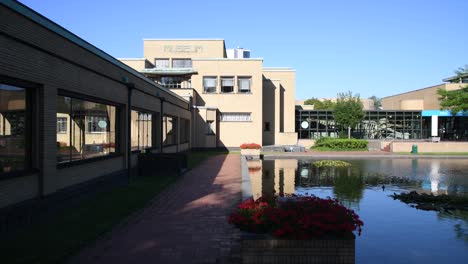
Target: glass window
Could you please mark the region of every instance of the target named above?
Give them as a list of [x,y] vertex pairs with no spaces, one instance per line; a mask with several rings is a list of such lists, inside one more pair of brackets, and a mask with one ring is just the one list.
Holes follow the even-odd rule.
[[69,97],[57,96],[57,120],[64,118],[67,119],[66,126],[70,128],[63,132],[57,131],[57,162],[61,163],[108,155],[116,152],[116,125],[117,109],[115,106]]
[[66,121],[69,120],[65,117],[57,117],[57,133],[66,133],[67,131],[68,122]]
[[0,84],[0,174],[10,172],[23,170],[28,167],[27,162],[28,158],[26,149],[27,141],[26,134],[29,129],[27,114],[27,90],[23,88],[4,84]]
[[206,124],[206,134],[210,135],[214,135],[214,121],[207,121]]
[[234,78],[232,77],[222,77],[221,80],[221,92],[224,93],[233,93],[234,91]]
[[175,118],[168,116],[164,116],[163,119],[163,144],[164,146],[176,144],[175,138],[176,140],[175,123]]
[[155,59],[155,67],[158,68],[169,68],[169,59]]
[[221,118],[220,120],[224,122],[247,122],[252,121],[251,118],[251,113],[233,113],[223,112],[225,113],[221,113]]
[[186,119],[181,119],[180,122],[180,141],[181,143],[185,143],[190,142],[190,121]]
[[143,112],[132,110],[131,115],[131,146],[132,150],[143,150],[147,148],[152,148],[152,114],[150,113]]
[[192,67],[192,63],[191,59],[173,59],[173,68],[190,68]]
[[203,80],[204,92],[207,93],[214,93],[216,92],[217,82],[217,78],[215,77],[204,77]]
[[239,93],[250,93],[251,91],[251,78],[249,77],[239,77],[238,79],[238,83]]

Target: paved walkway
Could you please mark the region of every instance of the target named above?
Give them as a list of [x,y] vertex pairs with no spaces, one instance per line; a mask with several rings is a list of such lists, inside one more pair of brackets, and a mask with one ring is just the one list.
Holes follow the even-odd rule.
[[236,262],[235,254],[238,249],[239,232],[227,223],[228,214],[232,211],[240,200],[241,173],[240,168],[240,156],[231,154],[212,157],[205,161],[196,168],[188,172],[177,182],[164,191],[151,202],[150,206],[137,215],[132,217],[127,225],[118,228],[109,235],[97,241],[95,245],[85,249],[79,255],[72,259],[71,263],[159,263],[227,263]]

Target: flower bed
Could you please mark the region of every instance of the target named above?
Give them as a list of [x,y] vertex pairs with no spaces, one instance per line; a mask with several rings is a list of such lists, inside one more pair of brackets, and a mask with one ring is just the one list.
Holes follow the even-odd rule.
[[357,230],[360,235],[363,223],[354,211],[346,208],[335,199],[324,199],[313,196],[293,196],[281,198],[275,196],[271,198],[261,197],[257,200],[249,199],[239,204],[237,211],[230,215],[229,222],[244,231],[256,233],[267,233],[279,238],[296,239],[305,239],[329,237],[336,237],[345,238],[350,237],[351,233]]
[[241,155],[246,156],[257,159],[260,157],[260,152],[261,146],[255,143],[245,143],[240,146],[241,151]]
[[245,143],[241,145],[240,148],[243,149],[259,149],[262,147],[258,144],[254,143]]
[[354,236],[353,231],[357,231],[360,236],[363,223],[357,214],[343,206],[335,199],[323,199],[313,196],[293,196],[287,197],[261,197],[257,200],[249,199],[239,204],[238,209],[230,215],[229,222],[249,234],[244,234],[242,241],[242,255],[244,263],[264,263],[290,261],[294,259],[317,263],[327,262],[332,263],[354,263]]

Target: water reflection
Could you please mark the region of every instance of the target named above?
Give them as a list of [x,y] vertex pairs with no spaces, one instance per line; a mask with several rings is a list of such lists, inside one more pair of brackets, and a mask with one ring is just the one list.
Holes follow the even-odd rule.
[[349,168],[318,169],[311,164],[316,160],[278,160],[248,161],[254,199],[263,194],[312,194],[322,197],[330,196],[340,199],[344,205],[357,211],[365,223],[364,234],[356,240],[356,263],[382,263],[383,258],[388,263],[422,263],[463,262],[468,258],[468,212],[459,211],[439,212],[418,210],[388,196],[394,192],[413,191],[437,195],[446,194],[468,196],[468,163],[466,159],[375,159],[365,160],[349,159],[345,160],[353,165]]

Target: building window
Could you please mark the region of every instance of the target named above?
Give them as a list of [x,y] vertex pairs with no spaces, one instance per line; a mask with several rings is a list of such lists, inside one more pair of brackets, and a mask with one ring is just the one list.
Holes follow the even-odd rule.
[[67,120],[69,120],[65,117],[57,117],[57,133],[67,133],[67,127],[68,123]]
[[29,147],[29,136],[31,132],[30,123],[27,113],[30,109],[27,98],[27,89],[0,83],[0,174],[24,170],[28,168],[30,151],[26,151]]
[[251,113],[230,113],[224,112],[226,113],[221,113],[221,117],[220,121],[225,122],[248,122],[252,121],[251,117]]
[[221,92],[224,93],[233,93],[234,91],[234,78],[232,77],[222,77],[221,80]]
[[180,119],[180,143],[186,143],[190,142],[190,121],[187,119]]
[[270,131],[270,122],[265,122],[264,125],[264,131]]
[[163,146],[166,146],[176,144],[176,118],[168,116],[163,116]]
[[64,134],[57,131],[57,163],[63,163],[109,155],[116,152],[116,127],[117,108],[111,105],[69,97],[63,96],[57,96],[57,119],[66,118],[68,128]]
[[216,92],[217,82],[217,78],[215,77],[204,77],[203,80],[204,92],[207,93],[214,93]]
[[173,59],[172,64],[173,64],[173,68],[191,68],[192,66],[192,60],[190,59]]
[[207,121],[206,124],[206,134],[208,135],[212,135],[216,134],[214,132],[215,129],[214,128],[214,123],[215,125],[214,121]]
[[169,68],[169,59],[155,59],[155,67],[158,68]]
[[108,117],[106,116],[85,116],[86,122],[87,133],[106,133],[107,131],[107,127]]
[[238,87],[239,93],[250,93],[251,91],[251,77],[239,77],[238,80]]
[[131,112],[131,150],[143,150],[147,148],[152,148],[152,134],[153,128],[152,117],[151,113],[142,112],[133,110]]

